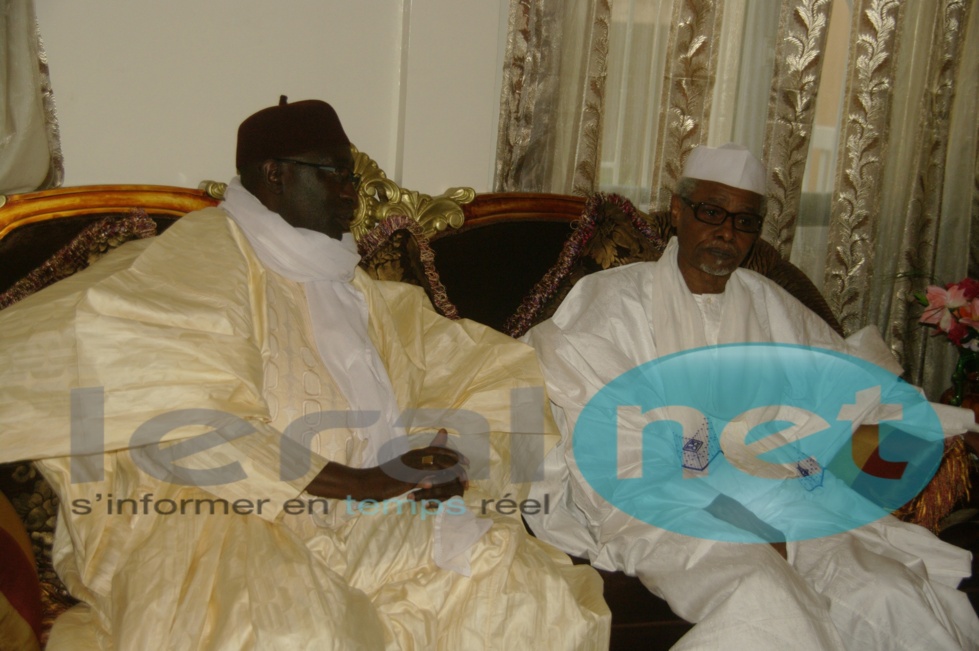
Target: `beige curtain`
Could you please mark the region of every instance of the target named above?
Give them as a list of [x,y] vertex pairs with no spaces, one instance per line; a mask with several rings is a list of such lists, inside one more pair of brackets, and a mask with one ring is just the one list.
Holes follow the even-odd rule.
[[62,183],[63,169],[59,136],[46,60],[38,29],[32,0],[0,0],[0,114],[0,195],[56,187]]
[[588,193],[596,186],[606,68],[610,0],[590,0],[570,2],[563,0],[513,0],[509,14],[509,38],[505,55],[498,149],[506,154],[498,156],[496,171],[497,191],[531,191]]
[[979,13],[973,0],[626,0],[515,0],[511,5],[510,37],[502,101],[497,187],[504,190],[586,193],[598,190],[619,192],[646,209],[664,209],[687,152],[698,144],[744,143],[766,162],[769,172],[769,211],[763,236],[806,272],[823,291],[848,333],[872,323],[878,326],[915,383],[922,385],[934,400],[948,383],[956,352],[950,344],[928,337],[910,293],[930,282],[952,282],[979,269]]
[[912,292],[930,283],[956,281],[968,273],[970,240],[979,238],[979,231],[972,228],[977,162],[977,80],[979,76],[979,14],[972,0],[854,0],[850,17],[850,37],[835,170],[823,262],[823,291],[848,333],[869,324],[877,325],[907,370],[909,380],[924,387],[936,399],[948,384],[956,356],[954,348],[940,339],[932,339],[918,323],[920,308],[914,303]]

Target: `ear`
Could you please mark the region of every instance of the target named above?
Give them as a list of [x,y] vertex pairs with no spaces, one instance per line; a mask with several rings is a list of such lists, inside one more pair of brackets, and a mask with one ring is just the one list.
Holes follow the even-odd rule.
[[283,185],[283,167],[277,160],[270,159],[263,162],[260,167],[263,186],[272,194],[281,194],[284,192]]
[[670,208],[671,224],[675,230],[677,228],[682,208],[682,203],[677,194],[672,194],[671,197]]

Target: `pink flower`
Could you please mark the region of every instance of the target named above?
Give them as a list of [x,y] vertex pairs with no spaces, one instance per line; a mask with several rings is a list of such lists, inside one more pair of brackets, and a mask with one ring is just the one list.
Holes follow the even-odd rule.
[[953,345],[979,351],[979,282],[970,278],[966,278],[956,283],[949,284],[944,288],[932,285],[927,288],[925,296],[917,295],[922,304],[927,304],[918,322],[932,326],[935,330],[935,335],[944,334]]
[[947,289],[932,285],[927,287],[926,294],[928,305],[923,312],[919,322],[935,326],[942,331],[948,333],[954,321],[952,311],[966,303],[962,290],[951,284]]

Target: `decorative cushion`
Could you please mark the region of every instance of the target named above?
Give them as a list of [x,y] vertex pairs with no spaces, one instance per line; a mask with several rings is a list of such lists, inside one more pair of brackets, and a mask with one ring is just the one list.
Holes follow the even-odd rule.
[[[58,616],[77,602],[69,593],[54,570],[52,559],[52,546],[59,501],[52,489],[30,462],[0,464],[0,492],[10,497],[9,505],[14,516],[26,532],[32,563],[36,560],[36,572],[31,568],[34,575],[34,586],[25,588],[20,598],[34,599],[29,595],[36,589],[38,593],[38,619],[37,636],[42,649],[53,622]],[[12,558],[4,553],[4,559]]]
[[582,217],[573,224],[574,229],[561,251],[556,262],[530,292],[504,326],[504,331],[514,337],[520,337],[535,324],[551,316],[577,281],[592,272],[641,261],[658,260],[670,237],[660,222],[653,220],[636,209],[630,201],[618,195],[598,193],[590,196],[586,202]]
[[937,534],[947,525],[946,520],[963,501],[969,499],[975,462],[969,454],[963,437],[946,438],[943,457],[938,469],[928,485],[914,498],[894,513],[897,518],[923,526]]
[[380,222],[357,242],[362,259],[360,265],[373,279],[404,282],[422,287],[439,313],[451,319],[459,319],[458,308],[449,300],[435,265],[435,256],[427,238],[415,219],[402,215],[393,215]]

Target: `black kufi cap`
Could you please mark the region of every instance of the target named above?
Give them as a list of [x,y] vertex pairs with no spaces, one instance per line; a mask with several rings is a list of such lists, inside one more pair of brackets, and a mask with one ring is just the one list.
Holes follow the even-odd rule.
[[247,164],[274,158],[294,156],[305,152],[329,148],[338,144],[346,145],[350,144],[335,110],[328,103],[318,100],[307,100],[289,103],[283,94],[278,105],[261,110],[244,120],[239,127],[237,138],[236,167],[240,170]]

